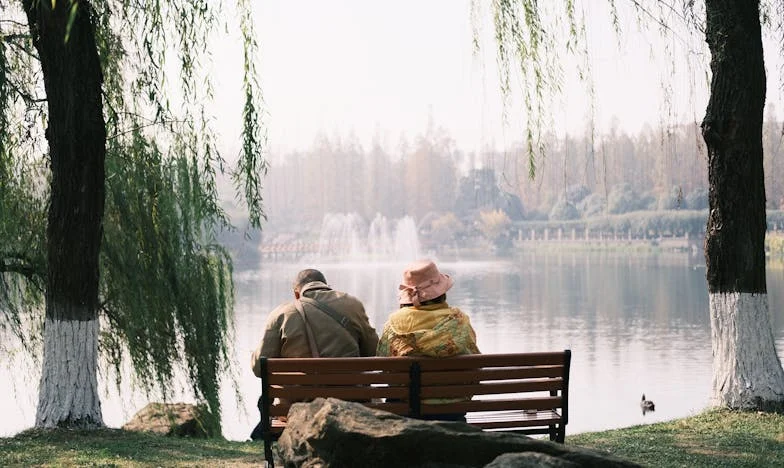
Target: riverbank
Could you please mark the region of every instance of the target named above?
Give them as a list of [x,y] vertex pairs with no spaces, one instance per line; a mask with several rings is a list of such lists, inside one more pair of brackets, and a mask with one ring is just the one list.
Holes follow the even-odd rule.
[[[566,443],[602,451],[652,467],[751,467],[784,466],[784,415],[718,410],[705,412],[699,415],[667,422],[606,431],[567,436]],[[262,445],[258,443],[173,438],[109,429],[98,431],[84,432],[63,430],[49,431],[26,431],[12,438],[0,438],[0,466],[98,466],[131,467],[164,466],[169,467],[218,466],[249,467],[263,465]]]

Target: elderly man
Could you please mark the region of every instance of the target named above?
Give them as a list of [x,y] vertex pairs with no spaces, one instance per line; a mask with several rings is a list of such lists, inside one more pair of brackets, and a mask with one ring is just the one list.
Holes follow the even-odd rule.
[[305,269],[298,274],[293,284],[294,301],[282,304],[270,313],[261,342],[252,355],[252,368],[255,375],[260,376],[260,357],[342,357],[375,356],[379,336],[370,324],[362,303],[357,298],[329,287],[323,274],[316,269]]

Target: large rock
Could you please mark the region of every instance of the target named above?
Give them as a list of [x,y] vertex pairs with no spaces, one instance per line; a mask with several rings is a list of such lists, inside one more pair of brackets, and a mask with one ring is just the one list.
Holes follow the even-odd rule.
[[490,463],[484,466],[486,468],[578,468],[580,465],[574,462],[564,459],[540,453],[532,452],[524,452],[520,453],[507,453],[499,456]]
[[[492,466],[497,467],[552,466],[559,467],[635,467],[639,465],[584,449],[505,432],[486,432],[464,423],[423,421],[401,417],[393,414],[368,408],[360,404],[333,399],[318,399],[311,402],[294,404],[288,415],[288,425],[278,441],[279,456],[287,467],[392,467],[451,468]],[[502,454],[515,454],[498,459]]]
[[122,429],[130,431],[152,432],[163,435],[186,437],[208,438],[221,436],[220,424],[204,405],[195,405],[183,403],[166,404],[162,403],[150,403],[135,414],[131,420],[121,427]]

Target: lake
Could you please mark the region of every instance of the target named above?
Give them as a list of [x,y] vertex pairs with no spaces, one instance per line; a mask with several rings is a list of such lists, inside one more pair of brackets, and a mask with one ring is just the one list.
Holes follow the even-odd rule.
[[[448,292],[448,302],[468,314],[477,333],[478,346],[483,353],[527,352],[572,349],[569,434],[655,422],[694,414],[707,407],[711,381],[711,349],[705,269],[701,258],[685,254],[552,252],[528,253],[505,260],[438,262],[440,270],[453,276],[456,285]],[[334,287],[359,297],[364,303],[372,324],[380,331],[389,313],[396,308],[397,287],[404,264],[394,262],[337,264],[316,262],[308,264],[267,264],[257,271],[239,272],[236,277],[237,295],[235,351],[239,392],[245,400],[237,404],[233,388],[227,384],[223,390],[224,434],[228,439],[245,440],[259,417],[255,405],[261,386],[249,369],[249,358],[259,339],[269,310],[291,297],[291,280],[304,267],[320,268]],[[13,379],[1,379],[0,393],[16,396],[1,403],[0,435],[8,436],[34,424],[36,373],[19,373],[3,368]],[[138,392],[125,391],[121,397],[107,387],[103,405],[105,423],[115,428],[121,425],[148,400]],[[784,270],[768,270],[768,287],[774,333],[778,350],[784,349]],[[656,403],[656,412],[642,415],[638,405],[642,392]]]

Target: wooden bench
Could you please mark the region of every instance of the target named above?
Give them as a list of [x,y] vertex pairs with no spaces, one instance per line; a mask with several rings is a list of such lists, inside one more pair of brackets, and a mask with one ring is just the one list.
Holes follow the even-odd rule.
[[[261,358],[262,392],[258,405],[262,419],[253,434],[263,439],[266,460],[272,464],[272,442],[278,439],[287,423],[276,418],[287,415],[292,402],[311,400],[318,397],[333,397],[343,400],[360,402],[366,406],[413,418],[421,418],[444,413],[466,413],[466,422],[485,430],[499,430],[527,434],[548,434],[551,440],[563,443],[568,416],[568,392],[571,351],[558,352],[481,355],[466,355],[444,358],[401,357],[327,358]],[[443,399],[458,399],[463,401],[443,403]],[[276,397],[283,400],[280,404],[271,405]],[[439,405],[432,399],[442,399]]]

